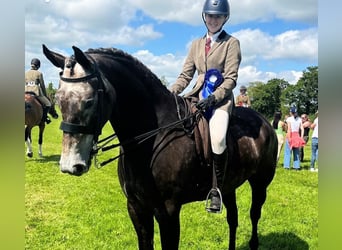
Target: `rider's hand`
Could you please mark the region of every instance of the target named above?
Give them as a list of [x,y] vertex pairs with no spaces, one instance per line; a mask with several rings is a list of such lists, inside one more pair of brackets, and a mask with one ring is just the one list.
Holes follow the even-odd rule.
[[215,97],[212,95],[211,95],[206,98],[199,101],[196,105],[197,108],[201,110],[205,110],[214,105],[215,103]]

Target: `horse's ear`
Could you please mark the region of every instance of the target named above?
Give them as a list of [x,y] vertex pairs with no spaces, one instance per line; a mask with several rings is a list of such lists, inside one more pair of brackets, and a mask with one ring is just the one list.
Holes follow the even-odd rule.
[[44,54],[50,62],[54,65],[59,68],[64,69],[65,58],[66,57],[55,52],[50,51],[43,43],[42,48],[43,46],[43,52]]
[[76,61],[85,69],[86,69],[90,70],[92,65],[90,61],[84,53],[80,49],[75,46],[72,46],[72,48],[73,48]]

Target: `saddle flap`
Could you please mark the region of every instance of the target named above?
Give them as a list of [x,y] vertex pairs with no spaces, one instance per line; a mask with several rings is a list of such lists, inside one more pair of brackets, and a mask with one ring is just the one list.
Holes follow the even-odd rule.
[[[196,117],[195,118],[194,134],[196,149],[197,152],[207,165],[210,165],[211,161],[211,145],[209,131],[209,125],[207,120],[203,115],[202,113],[197,113]],[[198,110],[196,107],[196,103],[198,102],[198,98],[192,97],[191,97],[188,105],[189,105],[192,113],[194,113]]]

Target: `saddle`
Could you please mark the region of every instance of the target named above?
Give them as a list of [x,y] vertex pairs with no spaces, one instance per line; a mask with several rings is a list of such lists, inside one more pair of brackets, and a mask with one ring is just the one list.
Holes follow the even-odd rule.
[[25,91],[25,94],[28,94],[35,97],[36,99],[37,95],[35,92],[31,91]]
[[26,83],[25,86],[25,93],[29,92],[30,93],[34,93],[36,96],[40,96],[42,92],[40,86],[36,84],[30,84]]
[[32,96],[33,98],[34,96],[34,99],[38,101],[39,104],[43,107],[44,107],[44,105],[40,99],[37,97],[39,97],[35,92],[31,91],[25,91],[25,94],[28,94]]
[[[29,91],[25,91],[25,94],[27,94],[31,96],[36,100],[43,110],[44,113],[44,108],[45,106],[43,102],[37,97],[39,97],[35,92]],[[25,110],[29,109],[30,107],[31,109],[31,104],[30,106],[25,100]],[[43,117],[42,118],[43,120]]]
[[196,113],[195,118],[191,123],[192,123],[193,129],[193,135],[195,140],[196,150],[201,159],[201,162],[205,163],[208,166],[210,166],[212,161],[211,145],[209,131],[209,125],[208,121],[201,112],[196,112],[199,110],[195,107],[199,99],[196,97],[188,97],[187,96],[186,101],[191,113],[194,114]]

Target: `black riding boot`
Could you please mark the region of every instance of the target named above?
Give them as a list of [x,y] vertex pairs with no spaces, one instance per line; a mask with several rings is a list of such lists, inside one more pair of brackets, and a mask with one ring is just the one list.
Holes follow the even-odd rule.
[[51,123],[51,121],[49,117],[48,118],[48,114],[50,107],[48,106],[44,106],[43,109],[43,115],[42,120],[46,122],[47,124]]
[[225,150],[223,153],[219,155],[213,153],[213,169],[215,173],[215,176],[213,176],[213,186],[211,190],[208,195],[208,197],[210,200],[210,205],[205,209],[209,212],[216,213],[220,213],[222,210],[222,197],[219,189],[218,186],[222,186],[223,181],[224,167],[227,160],[227,154]]

